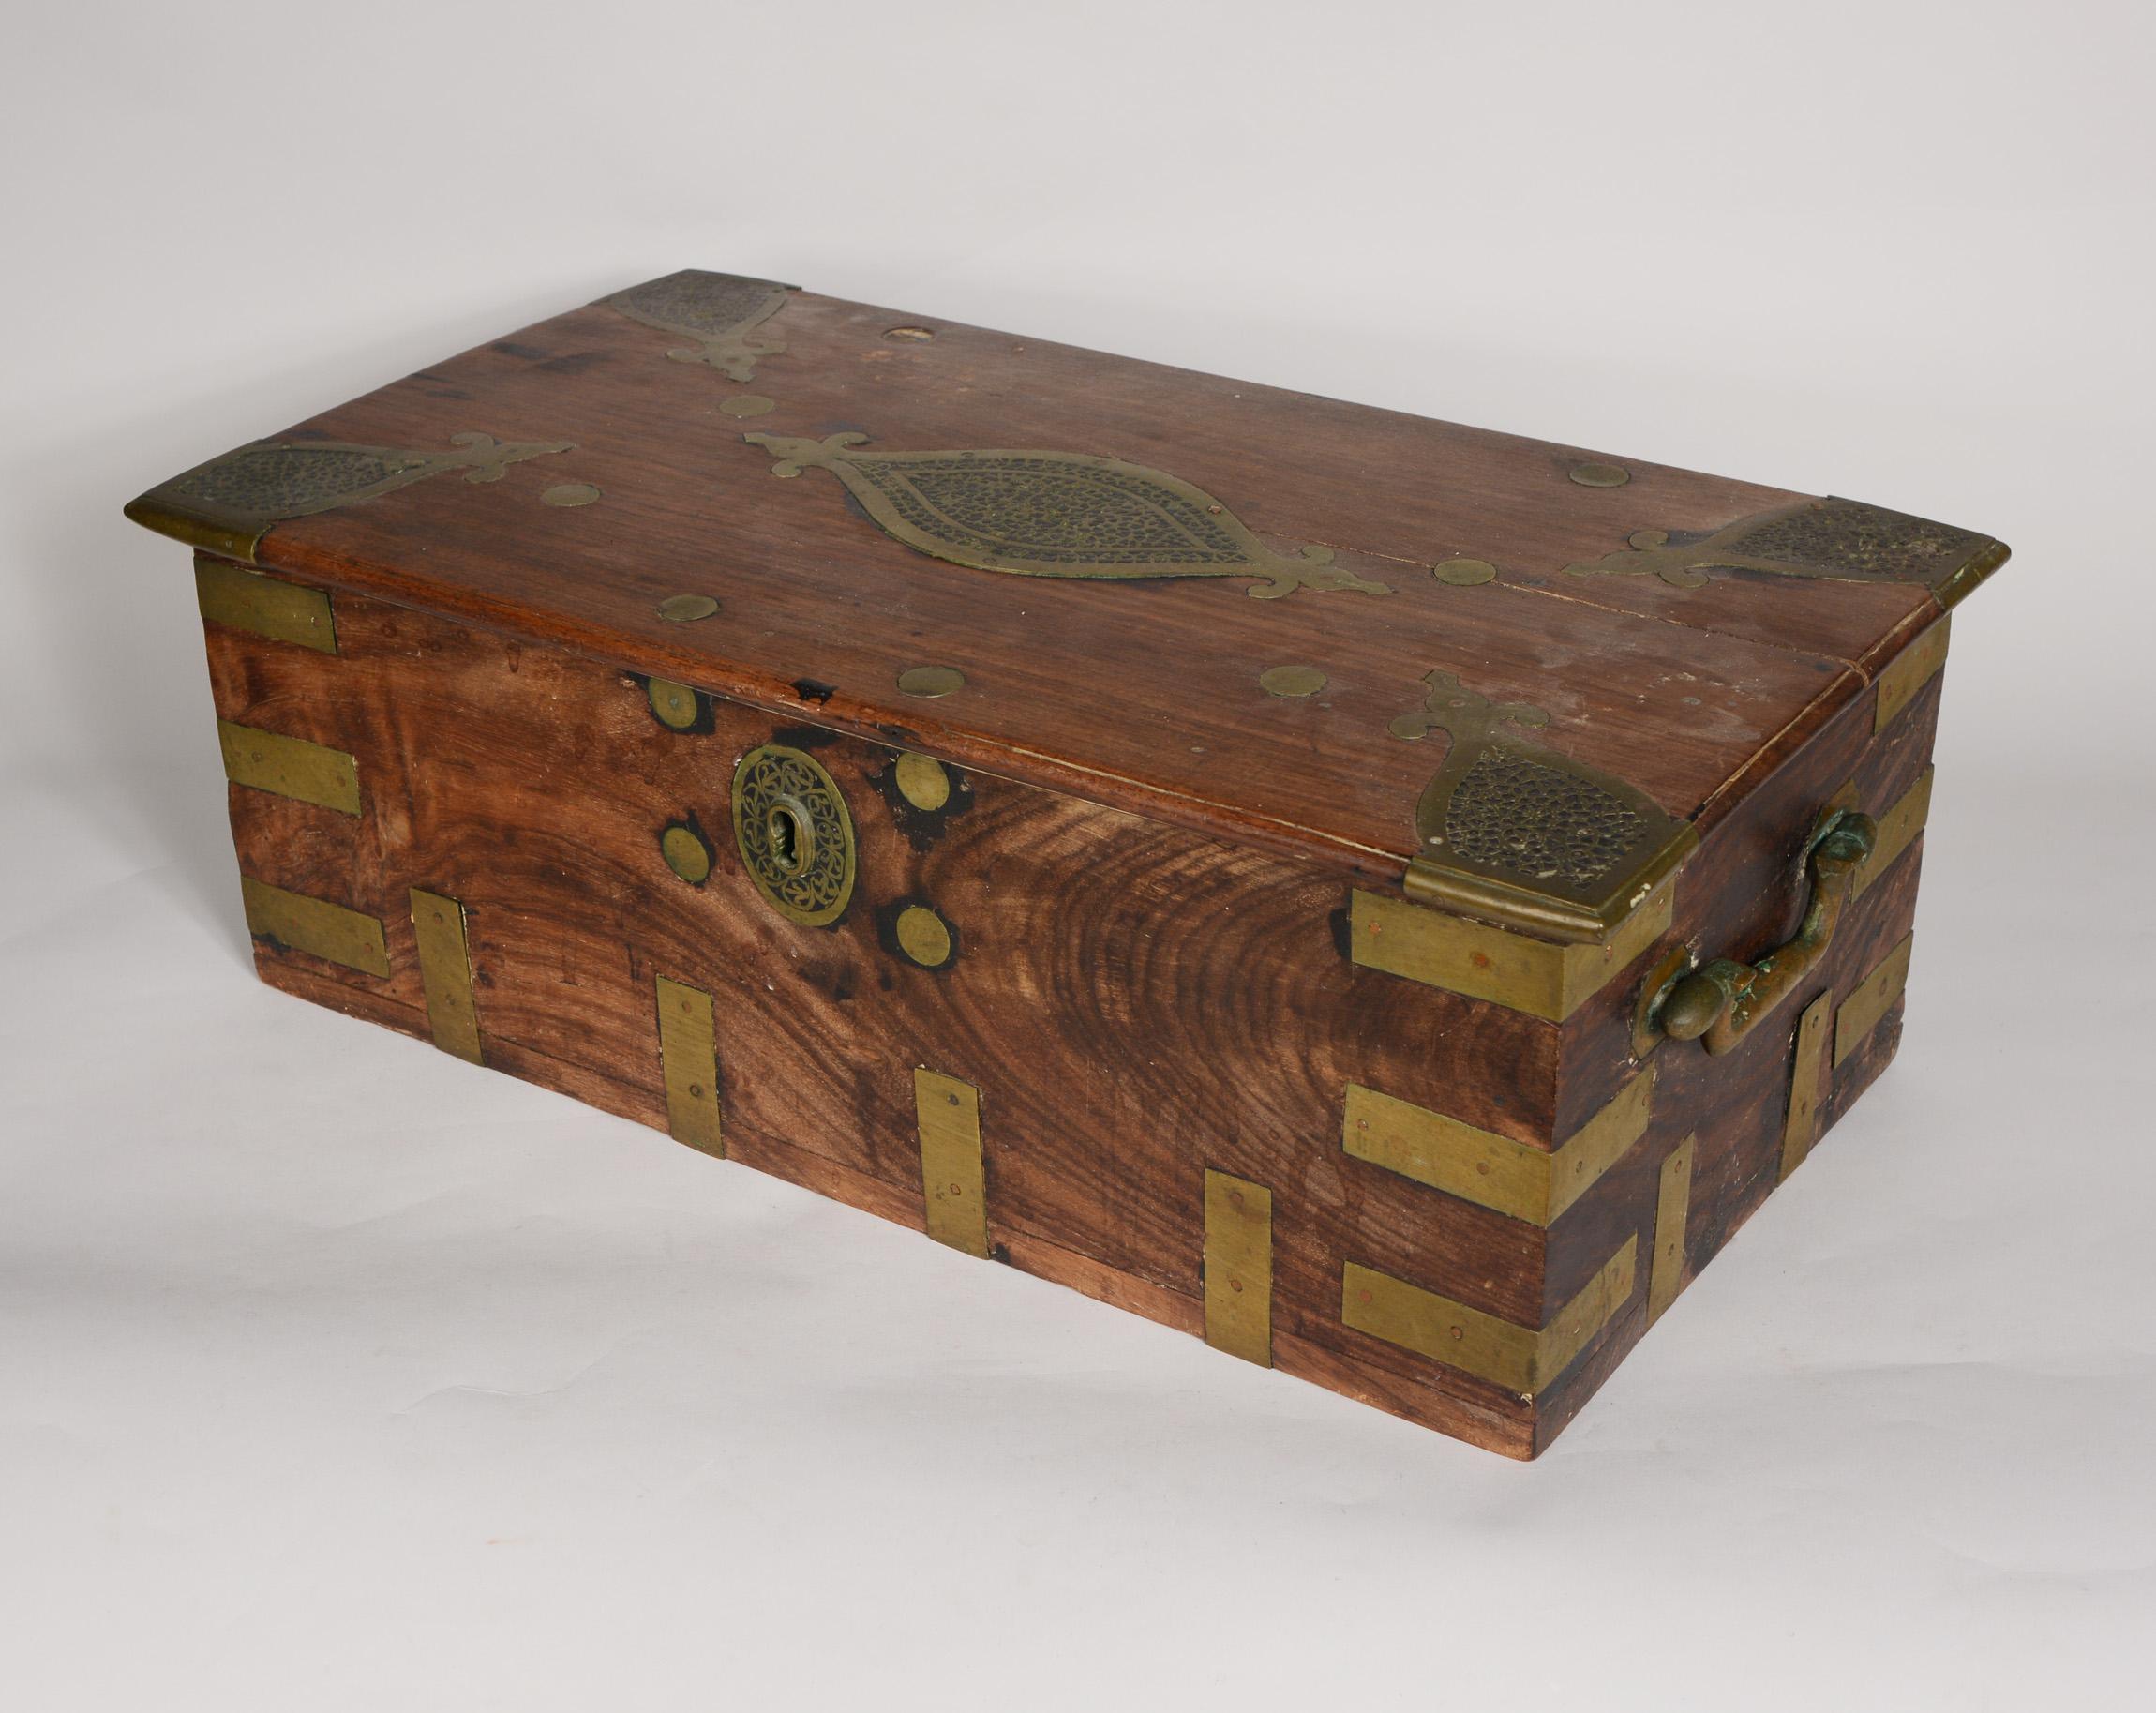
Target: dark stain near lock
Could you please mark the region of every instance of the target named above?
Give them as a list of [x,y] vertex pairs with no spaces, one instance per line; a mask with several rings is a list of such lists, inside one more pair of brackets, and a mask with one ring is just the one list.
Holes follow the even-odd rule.
[[1350,907],[1344,904],[1327,914],[1326,921],[1334,947],[1343,960],[1353,962],[1353,939]]
[[813,702],[820,706],[828,702],[836,690],[835,685],[805,677],[792,681],[791,687],[798,698],[804,701]]

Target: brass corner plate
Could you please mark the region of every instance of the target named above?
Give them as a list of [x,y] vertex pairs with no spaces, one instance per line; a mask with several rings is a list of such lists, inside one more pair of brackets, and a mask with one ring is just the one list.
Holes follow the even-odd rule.
[[410,892],[411,918],[413,924],[427,1015],[434,1044],[441,1050],[477,1065],[484,1062],[464,909],[459,900],[414,887]]
[[683,270],[618,292],[599,301],[605,306],[645,325],[695,341],[666,353],[676,361],[705,364],[741,383],[754,380],[758,360],[785,353],[786,343],[753,332],[779,312],[799,288],[768,280],[694,269]]
[[1447,670],[1425,675],[1423,703],[1391,721],[1392,736],[1414,742],[1440,730],[1450,738],[1443,763],[1421,794],[1415,808],[1416,851],[1403,882],[1408,894],[1554,939],[1602,941],[1698,847],[1697,832],[1630,784],[1547,747],[1499,735],[1500,727],[1547,727],[1549,714],[1525,702],[1495,703]]
[[1204,1268],[1205,1339],[1209,1345],[1265,1367],[1272,1364],[1271,1304],[1273,1288],[1272,1197],[1268,1187],[1207,1167],[1204,1183]]
[[1952,614],[1946,614],[1927,628],[1879,674],[1876,690],[1874,732],[1883,730],[1945,665],[1951,639]]
[[669,1133],[676,1140],[717,1157],[725,1157],[715,1044],[714,1006],[710,993],[663,975],[654,976],[654,996]]
[[1342,1145],[1346,1153],[1445,1193],[1546,1229],[1582,1196],[1644,1134],[1651,1110],[1655,1070],[1652,1066],[1631,1077],[1622,1089],[1563,1145],[1553,1150],[1538,1149],[1351,1082],[1343,1104]]
[[1342,1322],[1349,1328],[1477,1376],[1529,1399],[1557,1379],[1633,1296],[1639,1239],[1628,1238],[1590,1282],[1542,1330],[1521,1326],[1351,1260],[1342,1272]]
[[1829,497],[1803,501],[1751,515],[1707,533],[1677,533],[1657,528],[1634,532],[1624,547],[1594,561],[1570,563],[1564,570],[1575,577],[1653,575],[1680,591],[1702,588],[1715,571],[1764,572],[1788,577],[1843,581],[1916,583],[1927,586],[1942,606],[1953,606],[2005,562],[2009,551],[2003,544],[1979,533],[1854,501]]
[[331,596],[325,592],[287,581],[223,559],[199,554],[195,567],[199,609],[203,620],[330,654],[338,654]]
[[1626,969],[1669,928],[1673,910],[1673,882],[1664,881],[1622,920],[1604,943],[1564,943],[1538,938],[1403,899],[1355,889],[1350,900],[1350,956],[1354,963],[1560,1023]]
[[227,779],[232,783],[352,816],[360,814],[362,803],[356,760],[352,755],[322,744],[220,719],[217,725]]
[[391,972],[384,929],[381,920],[323,899],[275,886],[251,877],[241,877],[246,918],[250,935],[285,949],[303,953],[379,979],[386,979]]
[[922,1176],[925,1227],[931,1239],[984,1259],[989,1253],[979,1089],[957,1078],[921,1068],[914,1072],[918,1132]]
[[772,474],[790,478],[810,468],[830,470],[881,531],[916,552],[963,566],[1020,576],[1091,579],[1241,577],[1260,579],[1247,594],[1274,598],[1303,587],[1385,594],[1390,588],[1333,565],[1334,549],[1315,545],[1288,555],[1266,547],[1212,495],[1165,472],[1107,457],[1041,450],[861,452],[869,436],[843,431],[816,441],[753,432],[742,438],[773,456]]
[[451,450],[432,451],[305,439],[254,443],[223,455],[152,488],[124,508],[127,518],[144,527],[227,558],[252,563],[263,537],[276,522],[325,512],[451,472],[462,472],[470,483],[499,481],[508,465],[537,457],[574,450],[574,443],[503,443],[487,433],[469,429],[450,436]]

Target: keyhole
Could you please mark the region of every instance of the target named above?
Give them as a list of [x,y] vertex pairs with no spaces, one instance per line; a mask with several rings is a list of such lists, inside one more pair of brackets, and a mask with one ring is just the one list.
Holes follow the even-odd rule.
[[803,873],[809,864],[811,838],[808,824],[800,811],[789,804],[773,805],[767,819],[767,837],[773,862],[784,875],[792,878]]

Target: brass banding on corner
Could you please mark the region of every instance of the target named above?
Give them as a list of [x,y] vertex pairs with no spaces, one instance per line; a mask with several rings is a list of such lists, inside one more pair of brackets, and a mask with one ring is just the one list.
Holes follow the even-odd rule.
[[715,1156],[724,1157],[721,1104],[718,1087],[713,1004],[710,993],[661,975],[654,977],[654,992],[669,1133],[676,1140]]
[[989,1255],[979,1090],[966,1082],[922,1068],[914,1073],[926,1231],[934,1240],[981,1258]]
[[1545,1388],[1565,1371],[1634,1293],[1638,1239],[1632,1237],[1544,1329],[1525,1328],[1353,1261],[1344,1266],[1342,1319],[1345,1326],[1528,1396]]
[[249,935],[382,979],[390,973],[384,929],[381,920],[329,901],[282,889],[243,875],[241,886]]
[[1209,1167],[1205,1174],[1204,1277],[1205,1339],[1209,1345],[1264,1366],[1271,1366],[1272,1201],[1269,1188]]
[[409,894],[431,1036],[437,1048],[477,1065],[484,1062],[476,1009],[464,908],[458,900],[413,887]]
[[1357,888],[1350,897],[1351,956],[1354,963],[1562,1023],[1659,939],[1671,922],[1673,888],[1667,879],[1616,927],[1607,943],[1556,943]]
[[356,760],[352,755],[324,745],[220,719],[217,723],[220,749],[229,782],[353,816],[360,814],[361,801]]
[[338,653],[331,599],[327,593],[295,584],[220,559],[202,556],[194,562],[199,609],[204,620],[333,654]]
[[1583,1195],[1643,1134],[1649,1119],[1655,1069],[1652,1066],[1633,1076],[1622,1090],[1561,1147],[1552,1150],[1534,1147],[1355,1084],[1349,1084],[1343,1109],[1342,1146],[1347,1153],[1445,1192],[1545,1228]]
[[1897,943],[1851,993],[1836,1014],[1834,1062],[1838,1067],[1862,1043],[1901,996],[1905,987],[1913,942],[1913,933]]
[[1874,730],[1883,730],[1944,666],[1950,644],[1951,615],[1941,617],[1879,673],[1877,685]]
[[1659,1174],[1648,1300],[1648,1324],[1658,1319],[1681,1291],[1685,1281],[1686,1243],[1691,1179],[1697,1142],[1697,1134],[1687,1135],[1665,1159]]

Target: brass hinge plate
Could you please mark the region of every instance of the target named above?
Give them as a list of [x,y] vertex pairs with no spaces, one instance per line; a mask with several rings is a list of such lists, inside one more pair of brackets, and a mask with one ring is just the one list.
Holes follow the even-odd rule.
[[1617,1095],[1554,1151],[1536,1148],[1354,1084],[1349,1084],[1343,1111],[1342,1142],[1347,1153],[1456,1196],[1546,1228],[1580,1198],[1644,1133],[1650,1114],[1655,1069],[1651,1066],[1634,1076]]

